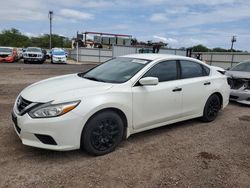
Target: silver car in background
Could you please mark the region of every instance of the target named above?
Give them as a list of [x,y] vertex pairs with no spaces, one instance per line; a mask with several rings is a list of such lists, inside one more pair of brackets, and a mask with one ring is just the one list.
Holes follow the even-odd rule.
[[67,59],[66,54],[64,50],[59,48],[55,48],[51,50],[51,63],[67,63]]
[[228,82],[231,88],[230,99],[231,101],[235,101],[240,103],[250,105],[250,60],[238,64],[230,69],[230,70],[226,72],[226,74],[228,77]]

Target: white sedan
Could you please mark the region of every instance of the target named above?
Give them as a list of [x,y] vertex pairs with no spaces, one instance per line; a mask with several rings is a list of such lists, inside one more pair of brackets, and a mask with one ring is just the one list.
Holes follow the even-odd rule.
[[224,108],[228,104],[230,88],[227,82],[227,77],[220,73],[214,68],[207,65],[198,60],[181,56],[154,54],[135,54],[114,58],[84,73],[66,75],[52,78],[35,83],[24,89],[18,96],[14,106],[12,116],[16,131],[23,144],[36,147],[54,150],[70,150],[82,148],[92,155],[102,155],[113,151],[123,138],[127,138],[132,134],[189,119],[200,117],[204,121],[208,122],[212,121],[217,117],[219,110]]

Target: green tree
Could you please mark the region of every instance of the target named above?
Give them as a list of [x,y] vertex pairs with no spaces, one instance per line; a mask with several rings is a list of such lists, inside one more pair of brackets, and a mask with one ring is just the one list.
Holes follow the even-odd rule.
[[[34,46],[44,48],[49,48],[49,40],[50,36],[47,34],[41,35],[43,36],[33,37],[29,38],[29,37],[24,35],[18,30],[14,28],[13,28],[9,30],[4,30],[1,32],[0,33],[0,46],[23,47],[22,48],[30,46]],[[53,34],[52,37],[52,47],[69,48],[71,48],[71,41],[69,38],[57,35],[58,34]]]
[[229,50],[217,47],[215,48],[213,48],[212,51],[215,52],[227,52]]
[[193,52],[208,52],[209,51],[209,47],[208,49],[207,47],[200,44],[199,45],[193,46]]
[[13,28],[9,30],[3,30],[0,34],[0,46],[8,46],[19,47],[23,47],[28,46],[30,41],[28,37],[24,35],[18,30],[14,28]]
[[[66,37],[61,36],[54,34],[52,36],[52,48],[55,47],[66,48],[70,48],[71,46],[71,40]],[[48,50],[49,46],[50,36],[48,34],[44,34],[44,35],[37,37],[32,37],[31,40],[31,44],[32,46],[36,46],[44,48],[47,48]]]

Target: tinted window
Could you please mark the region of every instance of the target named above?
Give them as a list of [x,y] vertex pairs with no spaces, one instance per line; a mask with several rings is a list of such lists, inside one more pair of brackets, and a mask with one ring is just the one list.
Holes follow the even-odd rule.
[[208,76],[210,73],[210,69],[207,67],[206,66],[202,66],[204,70],[204,76]]
[[199,64],[191,61],[180,61],[181,68],[182,78],[190,78],[199,77],[203,76],[203,70],[202,65]]
[[159,82],[168,81],[177,79],[177,74],[176,61],[166,61],[157,64],[148,71],[143,77],[157,77],[159,80]]

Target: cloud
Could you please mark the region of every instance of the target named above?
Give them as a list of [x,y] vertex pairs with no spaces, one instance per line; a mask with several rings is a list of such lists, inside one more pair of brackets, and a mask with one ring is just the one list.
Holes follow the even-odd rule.
[[155,13],[151,15],[150,20],[150,21],[155,22],[156,22],[160,23],[168,21],[168,19],[165,14],[161,13]]
[[154,34],[153,38],[157,39],[163,42],[167,42],[167,38],[155,35]]
[[59,15],[65,18],[77,20],[89,20],[94,18],[94,15],[87,13],[72,9],[62,9],[59,11]]
[[10,21],[17,21],[36,20],[43,20],[47,18],[47,13],[44,14],[43,12],[45,7],[43,3],[40,1],[35,1],[29,0],[21,2],[23,3],[18,3],[18,2],[14,0],[10,0],[8,1],[3,2],[5,3],[1,3],[0,10],[0,20],[5,22]]

